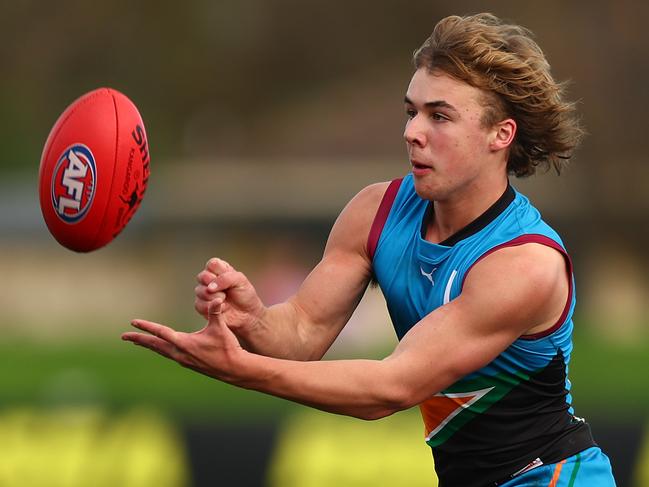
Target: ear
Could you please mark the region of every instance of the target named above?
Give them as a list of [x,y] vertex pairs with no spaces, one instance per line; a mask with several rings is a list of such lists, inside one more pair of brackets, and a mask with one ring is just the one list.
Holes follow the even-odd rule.
[[509,118],[497,123],[492,127],[491,139],[489,144],[490,150],[497,151],[508,148],[514,140],[517,128],[515,120]]

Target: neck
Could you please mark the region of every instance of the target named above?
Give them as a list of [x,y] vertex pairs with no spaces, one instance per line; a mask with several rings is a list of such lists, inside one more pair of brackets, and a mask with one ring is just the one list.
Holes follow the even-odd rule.
[[454,192],[452,196],[446,199],[433,201],[434,212],[432,219],[427,223],[425,239],[436,244],[444,241],[474,221],[495,203],[504,193],[508,184],[508,180],[506,176],[495,183],[484,185],[472,185]]

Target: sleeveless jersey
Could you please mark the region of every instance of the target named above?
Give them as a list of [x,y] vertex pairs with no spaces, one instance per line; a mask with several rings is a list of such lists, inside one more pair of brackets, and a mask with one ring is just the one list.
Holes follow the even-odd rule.
[[426,442],[431,446],[441,487],[498,485],[535,466],[556,462],[594,445],[588,424],[573,415],[567,375],[572,345],[572,315],[575,303],[571,262],[558,234],[546,224],[527,198],[509,186],[500,199],[482,215],[459,232],[440,244],[425,241],[425,223],[432,213],[432,203],[419,197],[415,191],[413,178],[410,173],[399,184],[397,179],[390,185],[374,223],[368,247],[372,256],[374,275],[384,295],[397,336],[400,340],[410,328],[435,309],[448,303],[460,294],[467,274],[480,259],[501,248],[535,242],[554,248],[564,256],[570,279],[570,292],[563,314],[556,324],[542,334],[521,336],[489,364],[465,377],[423,402],[420,407],[425,426]]

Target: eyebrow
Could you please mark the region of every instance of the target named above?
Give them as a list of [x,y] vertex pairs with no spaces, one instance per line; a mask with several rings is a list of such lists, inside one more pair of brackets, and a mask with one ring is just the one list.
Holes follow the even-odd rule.
[[[443,100],[435,100],[424,103],[424,107],[429,108],[445,108],[453,111],[457,113],[459,112],[454,106]],[[404,98],[404,102],[413,106],[415,105],[407,96]]]

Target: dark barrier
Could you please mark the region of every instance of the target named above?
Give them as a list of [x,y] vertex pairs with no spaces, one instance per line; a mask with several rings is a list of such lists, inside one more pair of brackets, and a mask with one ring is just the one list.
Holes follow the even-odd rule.
[[189,465],[194,487],[233,486],[266,486],[266,476],[272,452],[276,442],[277,426],[265,424],[250,426],[238,425],[234,426],[207,424],[188,424],[183,428],[188,454]]
[[[279,419],[246,423],[178,422],[152,408],[139,408],[118,412],[95,407],[71,407],[52,409],[16,407],[0,411],[0,486],[11,487],[87,486],[90,478],[94,487],[126,485],[133,487],[367,487],[387,486],[432,487],[437,485],[430,451],[421,438],[423,430],[417,411],[399,413],[382,420],[370,422],[303,409]],[[596,440],[610,458],[619,487],[649,487],[649,430],[645,421],[613,421],[609,418],[590,418]]]
[[[420,447],[417,435],[421,433],[417,415],[407,413],[396,419],[368,422],[316,412],[307,411],[288,418],[283,425],[232,426],[209,424],[193,424],[184,428],[194,487],[223,486],[251,487],[264,486],[273,487],[328,486],[335,479],[336,487],[356,487],[368,485],[390,485],[391,473],[401,471],[408,485],[436,485],[433,475],[433,464],[427,454],[416,457],[423,465],[415,473],[411,463],[414,450]],[[640,458],[647,433],[644,423],[616,423],[601,418],[589,419],[598,443],[611,459],[618,487],[645,487],[639,476],[640,464],[648,462],[649,458]],[[385,452],[391,448],[406,451],[401,458],[392,451]],[[377,474],[384,483],[377,483]]]
[[593,428],[595,439],[602,449],[610,458],[616,480],[619,487],[634,486],[643,487],[647,484],[641,484],[637,476],[638,469],[641,463],[649,461],[649,458],[641,458],[643,445],[649,434],[644,422],[618,424],[602,419],[589,420]]

